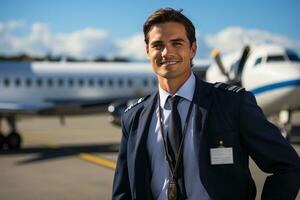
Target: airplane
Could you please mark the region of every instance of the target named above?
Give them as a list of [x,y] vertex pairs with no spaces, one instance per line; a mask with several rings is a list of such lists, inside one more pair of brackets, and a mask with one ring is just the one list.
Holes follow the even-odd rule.
[[[108,104],[115,102],[122,102],[143,96],[154,91],[157,87],[157,81],[148,63],[111,63],[107,62],[103,63],[87,62],[34,62],[30,63],[14,62],[0,62],[0,149],[18,149],[21,147],[22,139],[16,125],[16,118],[27,116],[60,116],[62,125],[64,122],[64,116],[95,113],[103,112],[107,111]],[[6,119],[10,129],[9,133],[5,137],[1,127],[1,120]]]
[[273,116],[278,114],[279,121],[276,119],[275,121],[280,128],[284,137],[289,140],[290,134],[293,127],[291,123],[291,117],[294,111],[300,110],[300,59],[294,51],[278,45],[272,45],[271,44],[254,47],[252,51],[247,44],[241,54],[239,52],[230,54],[221,58],[220,52],[217,50],[212,51],[212,55],[214,62],[208,69],[206,73],[206,80],[209,82],[227,82],[231,84],[242,86],[255,95],[258,104],[262,109],[266,116]]

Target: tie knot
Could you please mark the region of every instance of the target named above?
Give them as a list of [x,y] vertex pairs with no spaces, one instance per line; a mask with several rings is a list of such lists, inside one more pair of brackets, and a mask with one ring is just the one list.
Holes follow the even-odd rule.
[[177,106],[179,102],[179,100],[182,98],[179,96],[172,96],[174,97],[170,96],[169,97],[169,101],[171,105],[172,110],[173,108],[177,108]]

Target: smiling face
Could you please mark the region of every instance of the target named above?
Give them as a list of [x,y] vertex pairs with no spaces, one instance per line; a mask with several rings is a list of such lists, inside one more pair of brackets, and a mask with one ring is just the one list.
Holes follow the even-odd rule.
[[158,77],[159,83],[164,79],[170,80],[173,79],[183,83],[186,79],[187,80],[191,73],[191,59],[195,56],[196,50],[196,43],[190,44],[186,32],[185,28],[182,24],[175,22],[167,22],[154,25],[148,33],[148,37],[149,41],[147,47],[146,45],[147,56],[151,63],[152,68]]

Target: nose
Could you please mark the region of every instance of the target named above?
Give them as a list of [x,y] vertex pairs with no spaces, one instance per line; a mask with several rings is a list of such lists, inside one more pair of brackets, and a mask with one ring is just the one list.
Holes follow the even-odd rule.
[[167,44],[163,49],[161,54],[163,58],[164,57],[167,57],[170,53],[171,51],[169,46],[168,48]]

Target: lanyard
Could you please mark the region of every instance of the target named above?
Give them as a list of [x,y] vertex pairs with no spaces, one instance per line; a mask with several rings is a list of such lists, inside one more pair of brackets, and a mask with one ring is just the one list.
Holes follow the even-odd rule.
[[170,155],[167,148],[166,141],[164,135],[165,135],[164,133],[162,121],[162,117],[160,103],[160,96],[158,93],[158,97],[157,104],[159,112],[158,113],[158,117],[161,135],[161,136],[163,140],[164,150],[165,158],[167,161],[169,168],[171,176],[171,180],[174,180],[175,176],[176,178],[176,173],[178,169],[179,165],[179,164],[182,160],[183,150],[183,145],[189,121],[193,106],[193,103],[191,102],[189,107],[186,119],[183,130],[182,134],[182,139],[180,143],[178,157],[176,158],[175,167],[173,165],[171,160],[168,155]]

